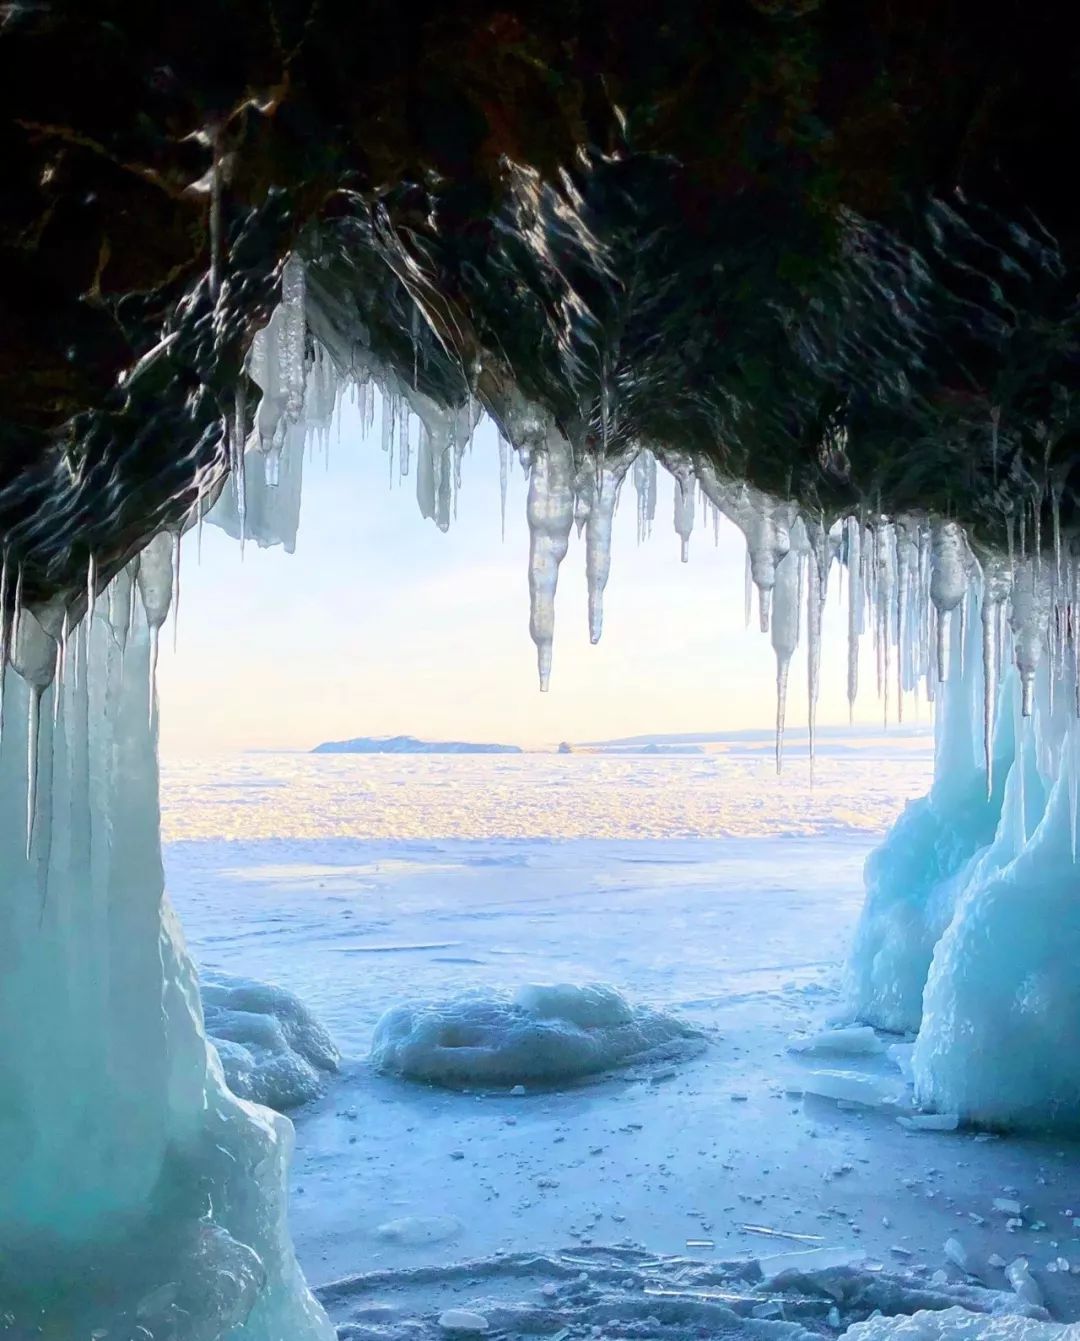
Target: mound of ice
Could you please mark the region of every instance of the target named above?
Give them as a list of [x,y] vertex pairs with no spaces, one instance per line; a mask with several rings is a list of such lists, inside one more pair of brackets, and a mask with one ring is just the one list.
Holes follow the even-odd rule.
[[553,1084],[607,1071],[626,1064],[697,1054],[705,1044],[699,1033],[681,1021],[646,1007],[633,1007],[610,985],[526,985],[512,997],[493,993],[471,992],[446,1001],[400,1005],[386,1012],[376,1026],[370,1058],[377,1069],[413,1079],[458,1088],[479,1085]]
[[278,986],[217,973],[206,973],[200,981],[206,1031],[218,1053],[228,1086],[235,1095],[283,1112],[319,1097],[324,1092],[326,1075],[337,1072],[341,1058],[328,1033],[294,994]]

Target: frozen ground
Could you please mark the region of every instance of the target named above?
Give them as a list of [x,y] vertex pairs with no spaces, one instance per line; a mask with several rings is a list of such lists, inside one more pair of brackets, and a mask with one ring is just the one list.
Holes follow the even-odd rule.
[[[1080,1150],[1059,1140],[985,1140],[963,1133],[908,1132],[891,1111],[850,1109],[799,1093],[812,1070],[844,1068],[894,1081],[898,1073],[885,1056],[833,1057],[788,1052],[789,1035],[822,1027],[839,1003],[838,973],[861,901],[861,861],[901,800],[926,786],[927,760],[823,759],[812,798],[798,772],[778,790],[763,761],[551,757],[386,760],[253,756],[218,767],[211,788],[192,766],[164,770],[167,876],[196,960],[208,968],[277,982],[298,994],[331,1031],[345,1060],[326,1097],[298,1113],[291,1216],[300,1260],[315,1283],[369,1271],[594,1245],[634,1244],[649,1252],[721,1259],[821,1246],[855,1251],[895,1272],[912,1264],[965,1279],[945,1255],[946,1239],[957,1239],[975,1278],[1001,1289],[1005,1275],[987,1260],[1027,1255],[1056,1317],[1080,1318],[1080,1277],[1046,1268],[1060,1258],[1080,1264]],[[559,1091],[453,1093],[374,1074],[365,1060],[375,1022],[388,1006],[487,986],[510,991],[534,981],[609,981],[632,1001],[681,1015],[709,1038],[704,1055],[673,1068],[641,1067]],[[995,1197],[1021,1202],[1019,1218],[994,1209]],[[769,1238],[760,1228],[813,1238]]]

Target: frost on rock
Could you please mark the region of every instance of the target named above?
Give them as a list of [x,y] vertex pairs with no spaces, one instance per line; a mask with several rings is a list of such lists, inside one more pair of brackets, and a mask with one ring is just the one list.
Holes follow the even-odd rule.
[[633,1007],[613,988],[601,985],[557,985],[525,985],[513,997],[473,991],[447,1001],[400,1005],[386,1012],[376,1026],[370,1057],[375,1068],[416,1080],[457,1088],[527,1084],[552,1086],[634,1063],[695,1056],[705,1045],[699,1033],[677,1019],[644,1007]]
[[[151,669],[153,628],[164,616],[156,583],[138,583],[141,599],[130,601],[131,571],[113,593],[101,593],[90,618],[68,633],[49,611],[40,613],[66,643],[66,655],[37,620],[39,650],[52,640],[55,675],[43,685],[44,660],[19,659],[23,670],[43,672],[27,681],[10,665],[5,672],[4,728],[0,752],[0,864],[4,897],[0,901],[0,1016],[7,1024],[0,1034],[0,1290],[6,1327],[14,1336],[38,1336],[44,1309],[49,1336],[183,1338],[187,1341],[330,1341],[332,1330],[300,1279],[285,1226],[285,1173],[293,1136],[288,1121],[231,1095],[204,1035],[196,978],[163,888],[158,826],[156,728]],[[27,787],[29,757],[36,765],[38,787]],[[33,628],[24,617],[17,643]]]
[[217,1051],[228,1086],[236,1096],[283,1112],[321,1096],[325,1092],[327,1077],[337,1072],[341,1058],[328,1033],[296,995],[280,987],[217,973],[202,973],[200,985],[206,1032]]

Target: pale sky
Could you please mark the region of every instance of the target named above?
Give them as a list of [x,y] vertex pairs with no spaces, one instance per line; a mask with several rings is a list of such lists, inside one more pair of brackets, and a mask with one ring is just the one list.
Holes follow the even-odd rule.
[[[397,734],[540,745],[653,732],[706,731],[772,726],[775,715],[775,662],[768,636],[744,625],[744,541],[734,525],[722,521],[718,546],[699,509],[688,564],[682,565],[672,521],[672,481],[661,471],[656,524],[650,541],[637,545],[634,486],[628,477],[616,520],[602,642],[594,648],[588,638],[583,541],[574,536],[560,574],[551,691],[538,692],[535,652],[528,630],[526,483],[515,458],[510,479],[505,542],[501,540],[497,444],[493,426],[482,423],[464,463],[457,518],[446,535],[418,514],[413,477],[389,486],[387,462],[379,443],[379,410],[373,434],[365,441],[356,409],[347,405],[326,465],[320,447],[305,463],[303,508],[296,554],[240,546],[215,528],[204,526],[199,559],[195,532],[184,537],[176,652],[171,625],[163,632],[159,680],[162,749],[165,756],[257,748],[308,749],[324,739]],[[827,606],[818,722],[846,723],[846,609],[832,596]],[[869,637],[864,639],[858,720],[880,723]],[[805,646],[791,665],[788,724],[806,722]]]

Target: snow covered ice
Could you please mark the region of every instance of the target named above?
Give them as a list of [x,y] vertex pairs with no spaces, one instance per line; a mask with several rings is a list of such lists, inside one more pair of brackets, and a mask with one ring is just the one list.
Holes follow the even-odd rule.
[[690,1056],[702,1049],[703,1041],[697,1031],[682,1022],[646,1007],[632,1007],[615,989],[603,985],[535,984],[521,988],[510,998],[475,991],[444,1002],[428,1002],[394,1007],[377,1023],[370,1058],[377,1069],[436,1084],[458,1087],[553,1085],[597,1074],[634,1062],[650,1062]]

